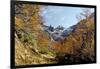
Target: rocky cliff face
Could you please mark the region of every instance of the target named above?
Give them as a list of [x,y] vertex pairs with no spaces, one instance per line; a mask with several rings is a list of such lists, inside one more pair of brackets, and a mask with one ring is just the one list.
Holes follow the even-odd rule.
[[55,28],[51,26],[49,26],[43,25],[42,27],[42,31],[47,32],[48,35],[55,41],[60,41],[64,40],[66,36],[67,36],[74,30],[75,26],[75,25],[70,27],[66,29],[62,28],[64,27],[59,26],[56,28]]

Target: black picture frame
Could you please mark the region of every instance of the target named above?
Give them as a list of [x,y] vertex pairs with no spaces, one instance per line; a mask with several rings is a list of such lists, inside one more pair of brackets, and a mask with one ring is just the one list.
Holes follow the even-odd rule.
[[[10,44],[11,44],[10,48],[11,46],[10,55],[11,53],[10,58],[11,56],[10,60],[11,64],[10,62],[10,66],[12,69],[15,68],[22,68],[35,67],[39,67],[50,66],[54,66],[67,65],[71,65],[84,64],[89,64],[96,63],[96,9],[97,9],[95,5],[85,5],[77,4],[73,4],[59,3],[54,3],[46,2],[42,2],[28,1],[11,1],[11,10],[10,8],[11,12],[11,22],[10,27],[11,25],[10,29],[10,33],[11,31],[10,36]],[[32,65],[25,65],[15,66],[15,41],[14,37],[15,39],[14,33],[15,29],[14,25],[15,27],[15,22],[14,18],[15,14],[14,16],[15,12],[14,14],[15,9],[14,11],[14,5],[18,3],[23,4],[31,4],[44,5],[50,5],[55,6],[53,5],[58,6],[63,6],[76,7],[81,7],[90,8],[94,8],[95,10],[94,16],[95,14],[94,19],[95,17],[95,37],[94,35],[95,41],[95,61],[93,62],[87,62],[89,63],[85,62],[75,64],[74,63],[72,64],[46,64]]]

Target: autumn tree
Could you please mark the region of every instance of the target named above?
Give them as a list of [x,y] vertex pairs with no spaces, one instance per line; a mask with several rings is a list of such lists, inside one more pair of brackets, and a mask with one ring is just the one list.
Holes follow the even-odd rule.
[[76,20],[77,18],[78,22],[82,20],[82,16],[80,15],[76,15]]
[[84,17],[86,18],[84,19],[88,19],[88,18],[91,14],[91,9],[89,8],[85,9],[82,9],[83,12],[79,14],[82,15]]
[[90,17],[91,13],[92,13],[90,8],[86,8],[81,10],[83,11],[78,15],[76,15],[76,20],[77,18],[78,22],[85,18],[86,20]]

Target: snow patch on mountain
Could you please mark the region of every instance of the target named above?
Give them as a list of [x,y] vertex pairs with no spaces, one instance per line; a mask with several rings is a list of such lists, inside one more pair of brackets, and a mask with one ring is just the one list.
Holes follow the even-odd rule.
[[64,39],[66,37],[75,29],[75,25],[70,27],[66,29],[65,29],[61,26],[59,26],[55,28],[51,26],[49,26],[43,25],[42,28],[43,31],[48,33],[51,39],[53,39],[55,41],[60,41]]

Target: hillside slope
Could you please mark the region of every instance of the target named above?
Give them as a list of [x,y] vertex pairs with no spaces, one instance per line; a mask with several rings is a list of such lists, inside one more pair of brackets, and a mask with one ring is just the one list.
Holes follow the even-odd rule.
[[64,43],[66,54],[67,52],[70,56],[70,60],[72,58],[73,59],[72,62],[83,62],[81,61],[86,62],[90,62],[95,61],[95,44],[94,46],[95,42],[94,43],[95,38],[94,40],[95,34],[95,29],[94,25],[95,27],[94,23],[95,24],[93,19],[89,18],[88,17],[88,21],[86,20],[82,20],[78,23],[76,27],[69,35],[69,37],[68,35],[64,41]]
[[15,15],[15,61],[16,65],[22,65],[37,64],[51,63],[55,63],[55,56],[52,51],[49,51],[48,49],[48,45],[50,42],[50,38],[47,34],[46,36],[46,33],[41,30],[42,21],[41,20],[41,16],[39,14],[40,6],[35,5],[35,6],[27,4],[28,5],[24,4],[17,4],[15,10],[16,8]]

